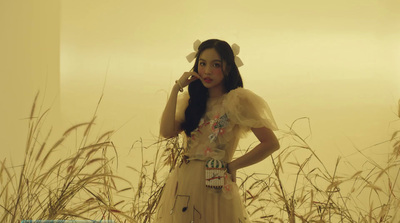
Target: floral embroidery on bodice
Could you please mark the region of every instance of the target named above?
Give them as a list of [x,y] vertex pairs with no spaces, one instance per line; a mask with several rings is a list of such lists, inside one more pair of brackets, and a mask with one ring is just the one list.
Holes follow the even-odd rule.
[[[185,153],[190,159],[205,160],[214,159],[221,160],[229,163],[232,159],[240,137],[242,137],[252,128],[266,127],[274,130],[277,129],[268,105],[262,98],[245,89],[238,88],[218,98],[210,98],[207,103],[206,111],[204,115],[201,119],[197,128],[191,132],[190,138],[185,135]],[[184,109],[182,109],[178,116],[182,119],[182,114],[184,114]]]
[[221,99],[208,103],[207,110],[205,114],[199,123],[198,127],[192,132],[190,137],[187,138],[187,155],[192,159],[206,160],[211,158],[226,161],[230,161],[233,155],[235,145],[239,138],[234,136],[234,125],[230,122],[228,112],[223,107],[221,101],[223,100],[223,96]]

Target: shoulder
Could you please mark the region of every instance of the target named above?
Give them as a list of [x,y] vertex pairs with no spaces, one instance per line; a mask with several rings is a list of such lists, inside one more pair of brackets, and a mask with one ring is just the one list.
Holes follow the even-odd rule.
[[228,97],[230,95],[241,95],[245,94],[252,93],[250,90],[240,87],[237,88],[232,90],[228,93],[227,92]]
[[274,119],[271,111],[266,101],[261,97],[249,90],[241,88],[236,89],[231,91],[227,94],[226,99],[223,103],[225,108],[229,114],[230,119],[235,123],[250,128],[255,128],[266,127],[273,130],[277,130],[277,126]]
[[227,94],[223,102],[223,105],[227,110],[228,111],[232,113],[247,113],[249,109],[250,110],[254,110],[256,106],[257,107],[261,105],[261,106],[265,104],[265,101],[260,97],[251,91],[247,89],[242,88],[239,88],[232,90],[228,93]]
[[228,93],[227,94],[225,102],[226,103],[232,104],[233,103],[248,103],[254,101],[263,100],[258,95],[247,89],[241,88],[242,87],[232,90]]

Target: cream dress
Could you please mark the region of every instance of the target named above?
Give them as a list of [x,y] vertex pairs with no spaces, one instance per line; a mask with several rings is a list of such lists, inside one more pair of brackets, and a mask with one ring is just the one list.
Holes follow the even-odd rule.
[[[191,133],[191,137],[184,136],[185,155],[190,158],[177,167],[169,175],[160,200],[155,223],[246,223],[251,222],[248,217],[239,193],[238,186],[231,180],[231,176],[225,172],[222,188],[218,189],[206,187],[206,178],[205,174],[206,162],[211,159],[221,160],[227,163],[231,161],[240,138],[252,128],[266,127],[272,130],[277,130],[277,126],[267,103],[260,97],[246,89],[238,88],[218,98],[210,98],[207,103],[206,113],[200,121],[198,128]],[[178,121],[184,121],[184,112],[187,106],[189,97],[187,93],[179,97],[176,115]]]

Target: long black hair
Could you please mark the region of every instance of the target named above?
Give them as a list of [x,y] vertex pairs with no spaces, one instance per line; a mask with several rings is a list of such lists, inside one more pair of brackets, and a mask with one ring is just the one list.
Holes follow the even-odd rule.
[[[196,57],[195,63],[192,70],[198,74],[198,69],[199,57],[204,50],[214,48],[221,58],[222,63],[226,63],[225,70],[223,70],[224,76],[224,87],[227,94],[230,91],[239,87],[243,87],[243,84],[241,76],[237,66],[236,66],[232,49],[228,43],[224,41],[216,39],[209,39],[209,40],[202,42],[199,47],[197,52]],[[188,106],[185,111],[185,121],[181,125],[182,130],[184,130],[187,136],[190,136],[191,132],[198,127],[198,125],[206,110],[206,104],[209,97],[208,90],[202,83],[199,79],[189,84],[189,95],[190,97]]]

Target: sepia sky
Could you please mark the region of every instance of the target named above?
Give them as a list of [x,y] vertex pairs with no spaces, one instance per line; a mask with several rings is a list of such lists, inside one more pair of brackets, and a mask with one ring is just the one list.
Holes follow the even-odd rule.
[[[398,11],[400,4],[394,1],[174,1],[165,2],[151,1],[137,3],[133,1],[80,1],[61,1],[61,66],[60,70],[61,110],[67,122],[73,123],[89,118],[100,95],[104,93],[103,103],[100,107],[105,128],[121,128],[121,147],[126,149],[140,136],[146,142],[154,141],[153,135],[157,135],[159,120],[169,91],[175,80],[192,66],[184,57],[192,51],[192,43],[197,39],[221,38],[231,44],[236,43],[241,47],[240,56],[245,65],[240,69],[246,87],[263,97],[270,105],[280,128],[287,129],[296,118],[309,117],[312,134],[309,143],[327,159],[338,156],[348,156],[356,151],[353,146],[362,149],[386,140],[392,132],[400,94],[399,51],[400,23]],[[302,121],[297,123],[296,128],[304,136],[308,135],[308,122]],[[387,143],[385,152],[391,150]],[[82,107],[83,111],[75,108]]]

